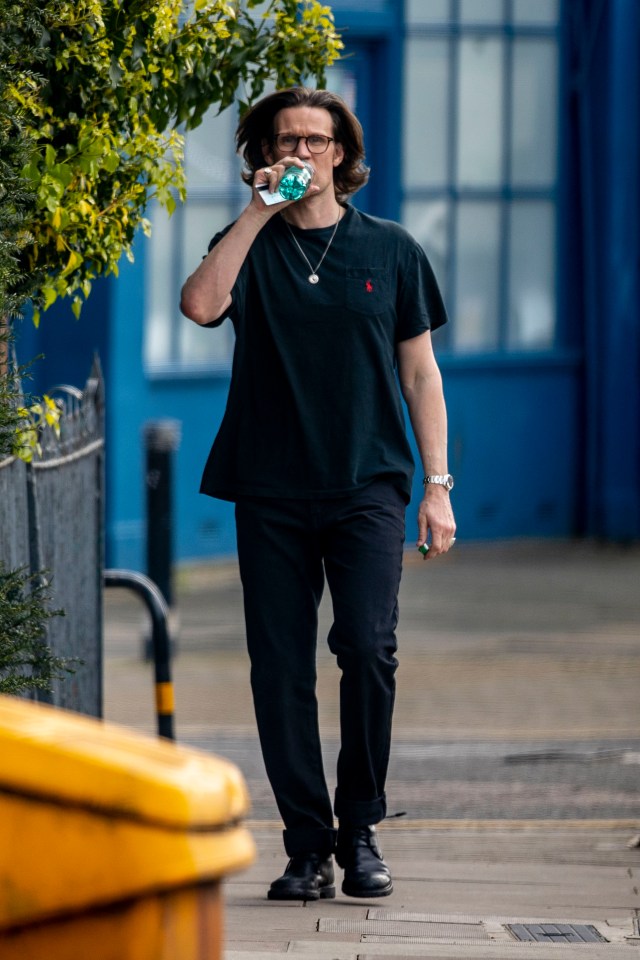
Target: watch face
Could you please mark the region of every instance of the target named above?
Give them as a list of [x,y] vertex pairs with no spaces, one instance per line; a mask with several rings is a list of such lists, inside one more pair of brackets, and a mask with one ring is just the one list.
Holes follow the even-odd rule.
[[453,488],[454,484],[454,480],[452,476],[451,475],[447,475],[447,477],[445,485],[446,489],[449,491]]

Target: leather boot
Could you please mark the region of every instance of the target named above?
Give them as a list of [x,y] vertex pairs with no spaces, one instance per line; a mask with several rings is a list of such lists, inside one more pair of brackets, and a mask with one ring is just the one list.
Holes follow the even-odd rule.
[[364,827],[339,827],[336,849],[336,861],[344,869],[343,893],[349,896],[365,898],[389,896],[393,891],[393,884],[389,869],[383,859],[374,826]]
[[273,882],[268,892],[268,900],[307,900],[330,899],[335,898],[335,890],[333,865],[331,857],[325,859],[314,853],[293,856],[290,860],[283,875]]

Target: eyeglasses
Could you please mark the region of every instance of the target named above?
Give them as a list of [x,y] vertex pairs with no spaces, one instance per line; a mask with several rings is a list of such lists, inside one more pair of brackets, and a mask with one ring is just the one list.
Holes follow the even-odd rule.
[[318,155],[326,152],[330,143],[334,142],[334,138],[322,135],[298,136],[290,134],[277,134],[274,139],[275,145],[280,151],[293,154],[297,149],[300,141],[304,141],[310,153]]

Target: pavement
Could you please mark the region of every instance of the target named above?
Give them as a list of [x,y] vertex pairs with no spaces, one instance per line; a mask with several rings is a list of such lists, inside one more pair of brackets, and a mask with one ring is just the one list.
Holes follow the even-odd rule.
[[[239,581],[235,562],[184,566],[175,571],[174,644],[177,741],[230,758],[243,770],[253,802],[249,823],[259,851],[254,866],[225,880],[225,960],[254,960],[277,953],[336,960],[424,957],[450,960],[523,957],[640,957],[640,546],[604,545],[592,542],[520,541],[487,544],[458,544],[446,558],[426,562],[408,550],[400,598],[398,694],[387,796],[391,816],[378,830],[395,882],[394,894],[382,900],[355,900],[339,893],[334,901],[277,904],[266,900],[267,885],[286,867],[280,824],[260,758],[250,696]],[[152,666],[142,658],[148,627],[139,600],[123,590],[108,590],[105,599],[105,718],[154,734],[155,728]],[[332,618],[327,596],[321,607],[318,683],[328,783],[332,789],[338,741],[338,676],[324,641]]]

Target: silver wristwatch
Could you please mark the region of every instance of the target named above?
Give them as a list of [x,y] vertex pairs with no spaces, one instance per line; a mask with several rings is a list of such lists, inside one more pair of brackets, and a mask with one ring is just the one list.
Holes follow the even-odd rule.
[[432,484],[443,485],[447,491],[451,491],[454,485],[454,479],[452,475],[448,474],[446,475],[430,475],[425,477],[423,481],[423,485]]

